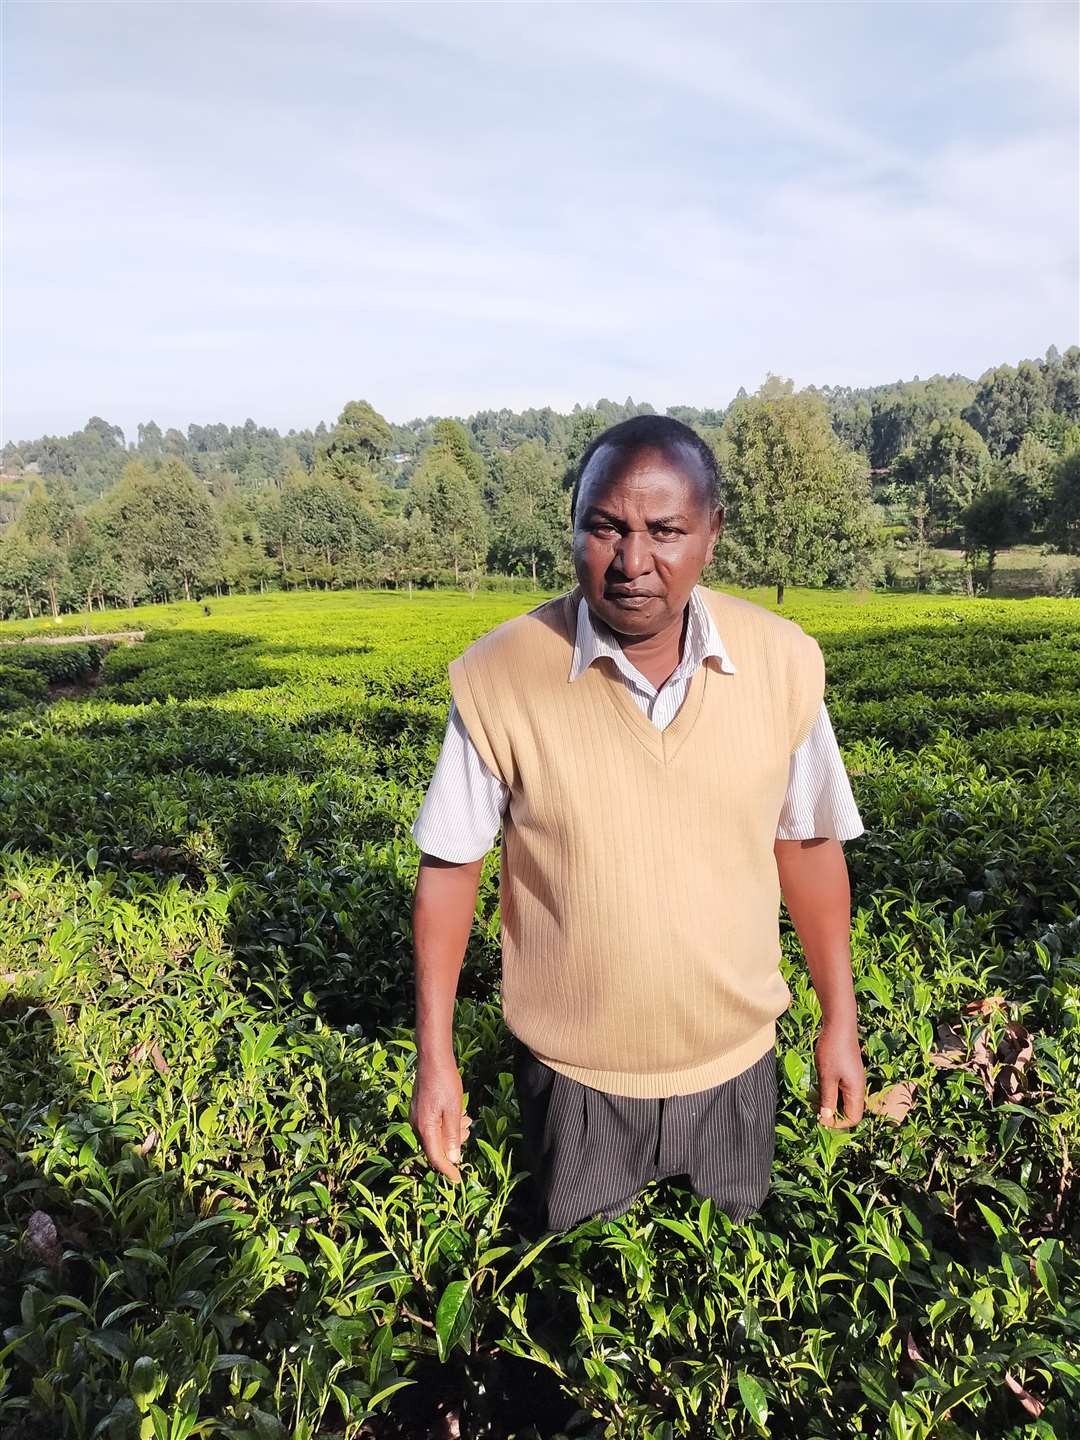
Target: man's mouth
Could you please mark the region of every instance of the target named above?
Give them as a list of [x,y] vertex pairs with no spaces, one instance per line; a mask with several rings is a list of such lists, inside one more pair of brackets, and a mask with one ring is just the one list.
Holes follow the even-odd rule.
[[625,590],[620,591],[612,590],[607,592],[607,598],[612,602],[628,608],[640,608],[656,596],[652,592]]

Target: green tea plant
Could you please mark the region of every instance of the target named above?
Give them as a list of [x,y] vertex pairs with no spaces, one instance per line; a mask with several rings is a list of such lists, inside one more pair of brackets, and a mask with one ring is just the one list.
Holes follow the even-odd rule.
[[84,682],[99,672],[110,645],[105,642],[80,644],[68,643],[56,645],[7,643],[0,647],[0,714],[46,697],[48,684]]
[[[846,846],[853,896],[852,951],[871,1106],[857,1130],[824,1130],[815,1120],[812,1053],[819,1013],[795,935],[785,920],[783,968],[793,1000],[779,1027],[780,1098],[773,1189],[761,1213],[738,1225],[675,1179],[650,1188],[621,1219],[538,1237],[528,1231],[518,1118],[498,997],[498,852],[486,860],[462,983],[456,1034],[473,1124],[458,1188],[430,1172],[407,1120],[412,1074],[411,898],[418,855],[408,832],[439,750],[449,696],[445,664],[475,636],[537,602],[535,594],[274,594],[110,616],[109,627],[147,630],[135,647],[17,645],[0,650],[0,1435],[12,1440],[459,1436],[511,1440],[870,1436],[891,1440],[1013,1440],[1080,1435],[1080,1279],[1076,1171],[1080,1156],[1080,618],[1069,600],[1009,602],[788,591],[786,609],[823,644],[830,707],[867,832]],[[102,668],[93,693],[48,704],[46,686],[81,674]],[[57,626],[0,626],[12,639]]]

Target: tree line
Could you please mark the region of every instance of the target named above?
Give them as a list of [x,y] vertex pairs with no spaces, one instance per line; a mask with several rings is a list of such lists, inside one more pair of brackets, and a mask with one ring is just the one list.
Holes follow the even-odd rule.
[[[465,420],[434,416],[396,426],[365,401],[348,402],[334,425],[286,433],[254,425],[190,425],[186,433],[147,421],[130,443],[118,427],[94,416],[80,432],[6,445],[0,482],[0,615],[32,615],[284,587],[478,585],[500,575],[551,588],[571,582],[569,495],[575,465],[593,437],[612,423],[653,409],[628,397],[562,413],[549,409],[481,411]],[[980,566],[990,589],[997,554],[1024,539],[1067,555],[1080,555],[1080,346],[1036,360],[995,367],[975,382],[956,375],[863,389],[807,387],[771,376],[752,396],[743,390],[724,408],[669,407],[668,413],[696,427],[717,453],[723,481],[725,532],[705,580],[750,585],[817,585],[890,584],[903,553],[921,589],[938,546],[960,546],[970,593]]]

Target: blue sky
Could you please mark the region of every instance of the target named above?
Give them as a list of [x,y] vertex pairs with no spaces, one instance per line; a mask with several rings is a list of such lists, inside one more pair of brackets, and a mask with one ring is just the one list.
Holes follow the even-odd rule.
[[332,420],[348,398],[366,398],[390,418],[634,396],[656,404],[725,404],[741,383],[754,389],[770,370],[806,383],[866,384],[954,370],[970,374],[1080,339],[1078,12],[1072,4],[467,5],[9,4],[4,13],[3,438],[68,432],[96,413],[124,426],[255,419],[283,430]]

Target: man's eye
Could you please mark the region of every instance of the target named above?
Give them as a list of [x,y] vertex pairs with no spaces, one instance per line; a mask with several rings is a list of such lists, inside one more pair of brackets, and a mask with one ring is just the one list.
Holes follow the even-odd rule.
[[676,535],[680,532],[674,527],[658,527],[657,533],[661,533],[669,535]]

